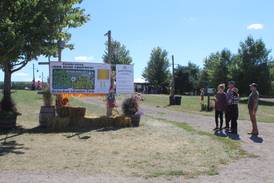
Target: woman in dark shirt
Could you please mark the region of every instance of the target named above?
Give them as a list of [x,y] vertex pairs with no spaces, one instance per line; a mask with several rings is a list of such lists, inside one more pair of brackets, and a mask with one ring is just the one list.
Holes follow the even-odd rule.
[[[218,91],[215,97],[216,97],[215,104],[215,120],[216,128],[215,126],[214,130],[219,130],[219,129],[221,130],[222,129],[223,121],[223,114],[225,110],[226,106],[226,95],[224,91],[225,90],[225,86],[224,84],[220,84],[218,87]],[[220,119],[220,127],[219,124],[219,117]]]

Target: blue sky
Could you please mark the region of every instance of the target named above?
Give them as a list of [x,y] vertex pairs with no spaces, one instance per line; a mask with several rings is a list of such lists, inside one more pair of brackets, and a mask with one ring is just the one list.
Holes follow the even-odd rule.
[[[90,21],[82,27],[71,30],[72,36],[71,42],[75,45],[75,50],[65,50],[63,53],[63,60],[68,61],[81,61],[102,62],[102,56],[104,52],[106,38],[103,34],[112,29],[113,38],[126,45],[129,50],[135,65],[135,79],[140,78],[143,70],[149,58],[152,48],[159,46],[167,50],[170,58],[174,54],[176,64],[186,65],[190,61],[194,62],[202,67],[204,58],[213,52],[226,48],[235,53],[239,46],[239,42],[244,40],[249,34],[256,38],[262,38],[270,50],[274,45],[274,14],[273,10],[274,4],[274,0],[232,0],[228,1],[220,0],[127,0],[84,0],[81,6],[85,8],[87,13],[91,15]],[[38,66],[37,61],[30,63],[22,70],[14,74],[12,79],[15,81],[27,81],[32,79],[32,63],[40,71],[36,73],[36,78],[41,76],[42,71],[47,78],[48,72],[47,66]],[[0,74],[0,81],[4,80],[2,71]],[[38,61],[47,61],[42,56]]]

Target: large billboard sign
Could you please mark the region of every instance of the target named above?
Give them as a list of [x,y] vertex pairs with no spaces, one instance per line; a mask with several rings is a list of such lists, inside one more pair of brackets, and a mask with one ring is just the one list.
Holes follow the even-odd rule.
[[116,67],[116,93],[119,94],[130,94],[134,93],[134,65],[129,65],[117,64]]
[[111,67],[109,64],[93,63],[66,62],[50,62],[50,88],[52,93],[55,94],[63,93],[66,94],[105,94],[109,92],[110,84]]

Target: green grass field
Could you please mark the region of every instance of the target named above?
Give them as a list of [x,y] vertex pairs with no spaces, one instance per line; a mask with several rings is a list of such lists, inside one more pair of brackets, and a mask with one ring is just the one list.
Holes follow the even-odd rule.
[[[198,96],[182,96],[182,102],[181,106],[168,106],[169,102],[169,96],[167,95],[144,95],[144,104],[154,106],[165,107],[170,110],[189,112],[203,115],[212,116],[215,114],[212,112],[201,112],[200,109],[201,109],[200,104],[200,97]],[[259,122],[274,123],[274,111],[273,109],[274,103],[268,102],[269,103],[263,102],[261,102],[261,106],[260,104],[257,114],[258,123]],[[245,120],[249,120],[249,115],[246,102],[246,98],[243,98],[242,102],[239,106],[240,115],[239,118]]]
[[[5,134],[0,135],[0,170],[21,171],[73,171],[88,175],[128,176],[155,177],[164,177],[181,176],[192,177],[202,174],[215,175],[219,165],[228,163],[236,159],[248,156],[240,147],[240,142],[231,140],[227,138],[219,138],[214,135],[195,130],[187,124],[150,118],[146,116],[142,119],[140,128],[127,128],[114,131],[92,131],[76,134],[71,132],[61,133],[55,133],[27,132],[20,134],[14,132],[10,134],[6,144],[2,143],[5,137]],[[23,115],[18,117],[18,124],[27,130],[38,126],[38,119],[40,107],[42,103],[42,97],[35,92],[31,91],[15,91],[13,97],[17,104],[18,110]],[[88,115],[97,116],[103,115],[105,111],[104,107],[91,103],[83,102],[74,97],[69,103],[74,106],[81,106],[87,108]]]

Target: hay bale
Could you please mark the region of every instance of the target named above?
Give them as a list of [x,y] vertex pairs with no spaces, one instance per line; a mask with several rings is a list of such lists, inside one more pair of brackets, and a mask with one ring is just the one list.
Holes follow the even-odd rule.
[[56,117],[48,123],[48,128],[54,130],[64,130],[68,128],[70,124],[70,119],[68,117],[64,118],[58,117]]
[[68,107],[69,111],[69,117],[72,119],[80,119],[84,118],[86,112],[86,108],[78,107]]
[[124,116],[120,116],[113,118],[113,126],[117,128],[119,128],[132,127],[131,118]]

